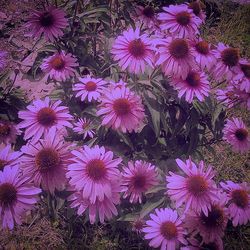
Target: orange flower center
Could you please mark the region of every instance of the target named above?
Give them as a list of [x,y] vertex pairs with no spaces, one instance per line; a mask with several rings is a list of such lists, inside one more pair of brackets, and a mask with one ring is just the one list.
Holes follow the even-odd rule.
[[42,108],[42,109],[38,111],[37,115],[37,119],[38,121],[41,125],[50,127],[50,126],[54,125],[54,124],[56,120],[56,114],[54,110],[52,108],[48,107],[46,107]]
[[248,131],[246,129],[240,128],[241,129],[237,129],[235,132],[235,134],[236,138],[240,141],[243,141],[247,139],[248,135]]
[[146,52],[145,44],[142,42],[140,38],[138,39],[136,39],[130,42],[128,46],[128,50],[130,54],[134,56],[136,58],[140,58],[144,57],[144,56]]
[[167,222],[163,222],[160,227],[160,231],[164,238],[168,240],[169,240],[173,239],[177,237],[177,229],[176,225],[173,222],[169,221],[165,221]]
[[181,12],[176,15],[176,19],[177,23],[181,24],[179,25],[185,26],[189,24],[191,19],[191,17],[189,13],[185,11],[183,11]]
[[200,196],[204,194],[208,189],[208,185],[207,181],[203,177],[199,175],[194,175],[196,176],[190,176],[187,181],[187,188],[190,193],[195,196]]
[[90,81],[85,84],[85,88],[88,92],[95,91],[97,88],[97,84],[95,82],[91,81]]
[[55,20],[54,19],[53,15],[50,13],[48,12],[46,12],[41,15],[39,20],[41,25],[42,26],[47,28],[53,26]]
[[238,190],[234,190],[232,193],[232,199],[233,201],[238,207],[245,208],[248,206],[249,200],[247,191],[239,189]]
[[202,212],[200,216],[201,221],[203,225],[210,229],[216,228],[222,225],[225,217],[224,212],[220,207],[216,205],[212,205],[211,210],[208,212],[208,216],[207,216]]
[[205,41],[202,41],[198,42],[195,46],[196,50],[201,54],[206,55],[209,53],[209,46],[207,42]]
[[242,72],[243,70],[243,72],[245,76],[245,77],[250,78],[250,64],[242,64],[240,65]]
[[239,49],[233,48],[228,48],[224,49],[221,53],[221,57],[223,62],[226,66],[232,67],[237,65],[239,61],[240,57],[239,53]]
[[4,183],[0,185],[0,206],[4,207],[5,206],[10,206],[16,201],[17,197],[17,193],[16,189],[12,184],[8,183]]
[[56,150],[49,148],[45,148],[41,150],[40,150],[35,157],[35,163],[40,172],[46,172],[57,167],[60,163],[60,159],[59,155]]
[[90,160],[86,166],[86,169],[89,177],[95,181],[97,181],[101,179],[106,176],[107,170],[103,161],[99,159],[92,159],[94,160]]
[[129,114],[131,110],[131,107],[129,101],[125,98],[118,98],[120,99],[116,99],[113,104],[113,108],[117,116],[120,116]]
[[133,178],[132,182],[134,187],[138,189],[143,189],[145,187],[146,183],[146,179],[145,175],[135,175]]
[[169,47],[169,51],[172,56],[177,59],[181,59],[186,57],[188,55],[189,51],[189,47],[187,41],[185,39],[181,39],[177,38],[170,43]]
[[154,8],[150,6],[146,6],[143,10],[142,12],[144,16],[148,17],[149,18],[153,18],[155,13],[154,12]]
[[0,159],[0,170],[1,172],[4,168],[4,167],[9,163],[5,160]]
[[62,56],[57,56],[53,58],[50,63],[53,69],[57,70],[61,70],[63,69],[65,65],[65,61],[60,57]]
[[196,87],[200,85],[200,75],[198,73],[191,71],[193,72],[189,72],[188,77],[187,75],[186,82],[187,82],[189,86],[194,87]]

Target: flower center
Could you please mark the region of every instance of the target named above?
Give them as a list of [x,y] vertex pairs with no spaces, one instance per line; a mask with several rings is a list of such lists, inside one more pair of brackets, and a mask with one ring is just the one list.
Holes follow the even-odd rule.
[[144,220],[140,219],[138,219],[134,221],[133,224],[133,229],[139,232],[143,229],[143,227],[145,224]]
[[149,18],[153,18],[155,13],[154,12],[154,8],[150,6],[146,6],[143,10],[142,12],[144,16],[148,17]]
[[195,175],[188,178],[187,183],[187,188],[190,193],[195,196],[200,196],[204,194],[207,190],[208,189],[208,185],[207,181],[203,177],[199,175]]
[[211,210],[208,212],[208,216],[206,216],[202,211],[200,219],[203,225],[210,229],[218,227],[222,225],[224,221],[224,213],[222,209],[218,206],[216,205],[212,205]]
[[55,20],[54,19],[53,15],[51,13],[47,12],[46,12],[42,14],[39,21],[40,21],[41,26],[45,27],[49,27],[53,26]]
[[246,208],[248,205],[249,200],[248,199],[248,195],[247,191],[239,189],[238,190],[234,190],[232,193],[232,199],[233,201],[237,206],[242,208]]
[[186,57],[188,55],[189,51],[189,47],[187,41],[185,39],[181,39],[177,38],[172,41],[169,46],[169,51],[172,56],[177,59],[181,59]]
[[56,114],[54,110],[52,108],[48,107],[46,107],[42,108],[42,109],[38,111],[37,115],[37,119],[38,121],[41,125],[50,127],[50,126],[54,125],[54,124],[56,120]]
[[95,91],[97,88],[97,84],[95,82],[91,81],[90,81],[85,84],[85,88],[88,92]]
[[0,136],[8,136],[9,135],[11,130],[9,125],[5,124],[0,124]]
[[239,61],[240,57],[239,53],[239,49],[233,48],[228,48],[224,49],[221,53],[221,57],[223,62],[226,66],[232,67],[237,65]]
[[163,222],[160,227],[160,231],[163,236],[164,237],[166,238],[164,239],[170,240],[177,237],[177,229],[176,225],[173,222],[169,221],[165,221],[167,222]]
[[247,139],[248,135],[248,131],[246,129],[240,128],[241,129],[237,129],[235,133],[236,138],[240,141],[245,141],[243,140]]
[[205,41],[202,41],[198,42],[195,46],[195,47],[198,53],[199,52],[200,54],[207,55],[209,52],[209,46],[207,42]]
[[185,11],[183,11],[179,13],[176,15],[176,20],[180,25],[185,26],[189,24],[191,19],[191,17],[189,13]]
[[145,55],[146,51],[144,43],[142,42],[140,38],[135,40],[134,40],[129,43],[128,48],[129,53],[133,55],[136,58],[141,58]]
[[243,72],[245,76],[245,77],[250,78],[250,64],[242,64],[240,65],[242,72],[243,70]]
[[57,167],[60,163],[60,159],[59,155],[56,150],[48,148],[45,148],[40,151],[39,151],[35,157],[35,163],[40,172],[46,172]]
[[106,176],[107,170],[103,161],[99,159],[92,159],[94,160],[90,160],[86,166],[86,169],[89,177],[95,181],[97,181],[101,179]]
[[133,186],[138,189],[143,189],[145,187],[146,183],[146,179],[144,175],[136,175],[135,177],[134,175],[133,182]]
[[16,189],[12,184],[8,183],[4,183],[0,185],[0,206],[4,207],[5,206],[10,206],[15,202],[17,197],[17,193]]
[[9,163],[5,160],[0,159],[0,170],[1,172],[4,168],[4,167]]
[[189,8],[193,10],[193,12],[196,16],[200,16],[199,15],[202,9],[201,8],[200,2],[196,1],[194,2],[189,3]]
[[113,104],[113,108],[117,116],[120,116],[129,114],[131,110],[131,107],[129,101],[125,98],[118,98],[120,99],[116,99]]
[[56,70],[60,70],[64,69],[65,65],[65,61],[60,57],[62,56],[57,56],[53,58],[50,63],[51,63],[52,68]]
[[198,73],[191,71],[193,72],[189,72],[188,77],[187,75],[186,82],[187,82],[189,86],[194,87],[196,87],[200,85],[200,75]]

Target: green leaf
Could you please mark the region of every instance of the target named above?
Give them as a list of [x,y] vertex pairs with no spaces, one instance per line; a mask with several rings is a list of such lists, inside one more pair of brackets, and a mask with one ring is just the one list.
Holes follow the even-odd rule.
[[159,200],[155,202],[149,201],[145,204],[144,204],[140,213],[140,217],[142,218],[146,216],[148,214],[153,210],[161,205],[165,201],[165,197],[164,197]]

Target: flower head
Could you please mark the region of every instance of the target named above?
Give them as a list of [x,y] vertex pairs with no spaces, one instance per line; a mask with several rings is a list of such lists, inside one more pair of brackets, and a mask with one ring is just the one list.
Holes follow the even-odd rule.
[[49,40],[53,42],[56,38],[60,37],[64,34],[62,30],[68,25],[67,19],[65,17],[65,12],[61,9],[53,7],[55,6],[50,6],[45,10],[41,11],[33,10],[33,11],[27,22],[26,26],[30,29],[30,35],[35,37],[38,38],[43,34],[44,34],[46,40]]
[[239,89],[243,91],[250,92],[250,62],[244,59],[241,59],[240,62],[240,70],[238,74],[234,77],[235,82],[239,85]]
[[27,106],[28,110],[24,111],[18,111],[19,118],[25,120],[18,124],[19,128],[26,128],[24,136],[25,140],[32,138],[33,142],[34,143],[40,139],[45,133],[47,133],[50,128],[55,127],[59,130],[65,127],[72,127],[71,123],[68,121],[72,120],[72,116],[68,112],[68,108],[65,106],[60,106],[61,102],[60,100],[52,103],[48,96],[43,101],[39,99],[34,101],[31,105]]
[[188,5],[189,8],[192,9],[193,13],[198,17],[204,22],[206,18],[206,15],[203,10],[204,5],[203,4],[200,0],[195,0],[191,2]]
[[0,120],[0,143],[4,143],[6,144],[10,143],[14,143],[16,139],[16,136],[20,134],[21,131],[19,130],[18,126],[17,126],[11,122],[6,120]]
[[238,96],[236,91],[234,87],[235,86],[229,85],[224,89],[218,89],[216,90],[216,94],[217,100],[218,100],[229,108],[233,107],[235,103],[238,99]]
[[81,97],[81,101],[83,101],[86,99],[90,102],[93,100],[98,100],[100,97],[104,89],[107,82],[100,78],[96,79],[89,76],[88,76],[84,78],[80,78],[79,77],[80,83],[78,83],[73,86],[73,90],[76,91],[76,97]]
[[91,128],[91,121],[85,118],[79,118],[77,122],[73,124],[76,126],[73,129],[74,132],[81,134],[83,134],[83,139],[85,139],[88,135],[90,138],[94,138],[93,137],[95,133]]
[[0,171],[0,220],[2,223],[2,227],[12,229],[14,228],[14,223],[21,224],[21,220],[26,211],[31,210],[38,199],[38,195],[41,191],[40,189],[33,186],[28,180],[28,178],[21,174],[17,165],[12,167],[10,166],[6,166],[3,171]]
[[138,130],[142,123],[145,115],[144,110],[140,96],[137,95],[126,87],[122,86],[121,88],[115,88],[105,92],[101,99],[101,103],[97,112],[97,115],[102,115],[102,125],[106,125],[108,127],[122,131],[124,134],[126,131],[130,132]]
[[180,242],[185,245],[188,242],[183,238],[186,233],[182,225],[182,218],[178,217],[178,215],[176,211],[169,208],[164,209],[156,209],[154,214],[150,213],[150,220],[146,221],[146,227],[144,227],[142,231],[145,233],[145,239],[150,239],[149,245],[152,247],[157,248],[161,246],[161,250],[166,249],[173,250],[177,248]]
[[148,5],[149,6],[137,6],[135,10],[135,17],[134,15],[135,20],[137,20],[146,28],[154,28],[156,20],[156,16],[155,11],[153,7]]
[[41,69],[45,72],[47,72],[52,79],[59,81],[65,81],[71,77],[75,75],[75,69],[72,67],[78,66],[77,59],[73,57],[70,53],[67,54],[63,51],[59,52],[58,52],[51,56],[47,58],[45,58],[41,66]]
[[142,201],[142,194],[158,183],[157,178],[157,174],[155,168],[155,166],[143,161],[140,161],[136,160],[138,161],[128,163],[128,167],[124,168],[122,176],[123,176],[122,182],[124,194],[124,198],[130,196],[130,202],[133,203],[139,202],[140,204]]
[[242,153],[247,152],[249,151],[250,147],[250,136],[247,128],[243,121],[239,118],[234,118],[230,119],[227,119],[227,122],[223,130],[224,136],[223,138],[230,144],[232,145],[232,147],[233,151]]
[[118,63],[120,67],[124,70],[128,68],[129,72],[136,73],[144,73],[146,64],[153,67],[154,55],[153,51],[151,47],[151,43],[149,39],[147,34],[140,35],[140,31],[137,27],[134,31],[131,27],[129,30],[123,32],[123,34],[119,36],[115,41],[110,52],[114,55],[114,59],[119,61]]
[[110,151],[106,151],[104,147],[100,147],[96,145],[92,148],[87,147],[89,146],[84,146],[83,150],[73,150],[72,153],[75,156],[72,159],[73,163],[68,166],[67,176],[69,179],[69,183],[78,191],[82,193],[83,199],[88,199],[93,205],[98,199],[101,203],[105,198],[105,197],[109,198],[112,196],[112,192],[111,181],[117,179],[120,175],[118,167],[122,160],[118,158],[113,159],[113,153]]
[[248,184],[244,182],[239,184],[231,181],[226,181],[226,183],[221,182],[220,184],[225,191],[227,192],[229,201],[228,210],[230,219],[232,220],[233,226],[242,225],[246,225],[250,220],[250,195],[249,193],[250,189],[249,184]]
[[211,208],[211,202],[215,199],[217,199],[217,189],[212,179],[214,177],[214,173],[210,165],[206,170],[205,165],[202,160],[197,167],[195,163],[191,161],[191,157],[186,163],[178,159],[176,161],[181,170],[185,173],[186,177],[169,172],[171,175],[166,177],[167,185],[167,193],[170,197],[170,198],[176,202],[176,207],[180,207],[184,202],[185,206],[185,211],[188,211],[190,208],[196,212],[203,212],[207,217],[208,212]]

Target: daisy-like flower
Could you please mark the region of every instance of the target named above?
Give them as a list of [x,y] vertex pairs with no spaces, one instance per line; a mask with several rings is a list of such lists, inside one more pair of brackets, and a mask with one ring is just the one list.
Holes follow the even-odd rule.
[[233,48],[223,44],[224,43],[218,43],[217,48],[218,49],[214,50],[214,54],[217,60],[212,69],[211,68],[214,78],[217,80],[221,80],[225,79],[230,80],[237,74],[238,74],[240,69],[239,66],[239,62],[240,58],[239,49],[237,48]]
[[21,148],[22,154],[23,152],[21,167],[25,175],[34,181],[34,184],[39,187],[41,186],[43,189],[48,191],[53,194],[56,189],[61,190],[65,187],[67,180],[65,173],[70,162],[71,155],[69,151],[70,144],[65,143],[61,136],[57,134],[56,129],[52,127],[49,131],[44,138],[34,145],[33,145],[32,141],[26,145]]
[[140,35],[140,29],[137,27],[134,31],[131,27],[129,30],[124,31],[122,35],[118,36],[114,43],[112,47],[111,52],[114,56],[114,60],[117,60],[120,67],[125,71],[128,67],[129,72],[136,73],[144,73],[146,64],[153,68],[154,55],[150,41],[147,34]]
[[142,233],[143,228],[145,225],[145,220],[139,217],[137,218],[133,221],[131,223],[132,227],[132,231],[133,231],[139,234],[140,233]]
[[2,223],[2,228],[6,228],[13,229],[15,223],[19,225],[21,224],[22,216],[24,216],[26,211],[31,210],[36,203],[38,199],[38,195],[41,191],[40,189],[33,186],[28,180],[28,178],[20,174],[18,166],[10,167],[12,166],[6,166],[3,171],[0,171],[0,220]]
[[206,15],[203,10],[203,7],[205,7],[203,3],[199,0],[195,0],[191,2],[188,5],[189,8],[192,9],[193,13],[198,17],[204,22],[205,22],[206,16]]
[[6,62],[7,52],[5,51],[0,51],[0,72],[3,68],[4,70],[5,65],[6,67]]
[[238,75],[235,78],[237,85],[239,85],[240,90],[248,92],[250,92],[250,62],[244,59],[241,59],[240,62],[240,71]]
[[236,92],[239,97],[239,100],[241,100],[243,105],[241,106],[245,107],[245,105],[247,109],[250,110],[250,90],[249,92],[243,91],[245,90],[241,91],[240,91],[238,88]]
[[226,207],[227,199],[226,195],[223,193],[218,193],[219,200],[212,201],[211,208],[206,215],[203,211],[198,212],[190,211],[186,216],[185,220],[185,224],[189,231],[193,233],[192,235],[199,234],[202,236],[203,242],[208,243],[218,242],[222,245],[222,238],[224,235],[224,231],[227,225],[228,219],[228,215]]
[[218,198],[217,195],[217,189],[213,180],[211,179],[215,176],[211,166],[208,166],[205,171],[205,165],[202,160],[197,167],[195,163],[191,161],[191,157],[185,163],[179,159],[175,159],[177,163],[180,168],[187,176],[183,176],[179,175],[169,172],[170,176],[166,176],[167,186],[167,193],[172,200],[176,202],[176,208],[180,207],[184,202],[185,206],[185,211],[191,209],[197,212],[202,211],[207,217],[208,212],[211,208],[211,204],[213,200]]
[[162,39],[158,42],[157,49],[157,56],[158,58],[156,62],[157,65],[161,65],[163,71],[165,75],[175,76],[173,77],[185,79],[191,69],[196,69],[197,67],[195,62],[193,53],[187,40],[186,39],[178,38],[166,37],[168,38]]
[[40,99],[33,101],[32,105],[27,106],[28,110],[24,111],[18,111],[19,118],[25,120],[18,124],[19,128],[26,128],[24,136],[25,140],[32,138],[33,142],[34,143],[40,139],[44,134],[48,132],[50,128],[55,127],[59,130],[65,127],[72,127],[72,123],[68,122],[74,118],[69,114],[67,106],[60,106],[61,102],[60,100],[56,101],[57,102],[51,103],[50,97],[46,97],[44,101],[40,100]]
[[67,177],[69,178],[69,182],[76,190],[81,192],[83,199],[88,199],[93,204],[98,200],[101,202],[105,200],[105,197],[109,198],[112,196],[112,192],[111,181],[119,177],[120,173],[117,166],[123,161],[119,158],[113,159],[113,153],[110,151],[105,151],[105,147],[100,147],[96,145],[92,148],[87,147],[89,146],[84,146],[83,150],[73,150],[72,153],[75,157],[71,159],[74,163],[70,164],[68,167]]
[[224,135],[223,139],[227,141],[232,147],[233,151],[237,152],[242,153],[248,152],[250,149],[250,136],[247,128],[242,119],[238,118],[233,118],[231,119],[227,119],[227,122],[223,130]]
[[76,97],[81,97],[81,101],[83,101],[86,99],[90,102],[93,100],[98,100],[100,97],[104,89],[107,82],[100,78],[96,79],[88,75],[87,77],[83,78],[79,78],[80,82],[81,83],[78,83],[73,86],[73,90],[77,92],[76,95]]
[[104,95],[101,98],[101,103],[97,112],[97,115],[102,116],[102,125],[118,130],[124,133],[128,132],[137,131],[141,125],[145,116],[141,98],[129,89],[125,87],[117,88],[110,91],[105,91]]
[[209,95],[210,87],[209,83],[206,76],[204,72],[196,71],[190,71],[187,76],[186,79],[179,79],[173,78],[172,81],[171,85],[178,91],[178,97],[181,98],[185,93],[185,100],[190,103],[193,101],[194,97],[197,97],[199,101],[203,101],[205,97]]
[[14,143],[16,140],[16,136],[20,134],[21,131],[19,130],[18,126],[17,126],[11,122],[6,120],[0,120],[0,143],[6,143],[4,144]]
[[233,107],[235,103],[238,99],[238,96],[235,90],[234,86],[230,85],[229,85],[224,89],[218,89],[216,90],[216,94],[217,100],[218,100],[229,108]]
[[143,193],[147,191],[153,186],[157,184],[158,184],[156,171],[155,166],[149,163],[139,160],[138,160],[133,163],[134,162],[128,162],[128,167],[124,168],[123,171],[122,177],[122,182],[124,194],[124,198],[128,197],[130,196],[129,202],[133,203],[142,202],[142,197]]
[[22,153],[18,151],[14,151],[11,149],[11,145],[6,145],[0,144],[0,171],[4,171],[2,170],[7,166],[13,166],[19,164],[20,158],[20,157],[22,154]]
[[67,54],[63,51],[59,52],[58,52],[53,55],[49,57],[44,59],[42,65],[40,66],[43,71],[49,74],[50,77],[55,80],[60,81],[65,81],[71,77],[75,75],[75,70],[76,69],[72,68],[78,66],[77,59],[73,57],[70,53]]
[[77,122],[73,124],[76,126],[73,129],[73,131],[79,134],[83,134],[83,139],[85,139],[88,135],[90,138],[94,138],[93,137],[95,133],[91,128],[91,121],[85,118],[79,118]]
[[57,38],[62,36],[63,34],[63,29],[65,29],[68,24],[67,20],[65,17],[65,12],[61,9],[53,7],[55,6],[50,6],[45,10],[41,11],[33,10],[31,15],[28,19],[26,26],[30,29],[30,35],[34,37],[39,38],[43,33],[44,35],[46,40],[52,41],[52,42]]
[[204,40],[200,39],[202,38],[198,38],[191,41],[191,50],[196,62],[202,70],[206,68],[209,70],[213,67],[216,61],[216,59],[214,55],[215,53],[213,49],[211,49],[211,44],[210,44]]
[[155,214],[151,213],[150,216],[150,220],[146,221],[146,227],[144,227],[142,231],[145,233],[145,239],[150,239],[149,245],[152,247],[157,248],[161,246],[161,250],[173,250],[177,249],[180,243],[187,244],[187,241],[183,238],[186,233],[182,225],[182,218],[178,217],[178,215],[176,211],[169,208],[163,209],[156,209]]
[[145,28],[154,28],[156,20],[156,18],[155,11],[153,7],[148,5],[149,6],[142,7],[144,6],[137,6],[135,10],[135,16],[134,18],[140,22]]
[[93,203],[90,202],[90,199],[86,198],[88,199],[83,198],[82,193],[78,191],[77,191],[71,195],[68,199],[68,200],[72,202],[70,206],[73,208],[77,208],[77,214],[82,215],[88,208],[89,214],[90,224],[94,224],[98,217],[100,221],[103,224],[105,219],[110,220],[113,216],[117,216],[118,212],[116,207],[120,202],[120,187],[118,183],[113,181],[110,183],[111,187],[111,193],[110,197],[106,197],[105,195],[103,201],[97,200]]
[[185,4],[182,4],[178,5],[171,5],[168,7],[162,7],[165,12],[159,13],[158,19],[161,21],[160,27],[163,31],[167,31],[172,35],[176,37],[185,38],[189,37],[190,38],[194,37],[195,35],[199,33],[198,29],[202,22],[202,21],[199,17],[194,14],[192,9],[191,9]]
[[250,187],[248,183],[244,182],[239,184],[231,181],[226,181],[226,183],[221,182],[220,184],[223,189],[227,192],[229,200],[229,204],[228,209],[230,219],[232,220],[233,226],[242,225],[246,225],[250,219],[250,193],[249,195]]

